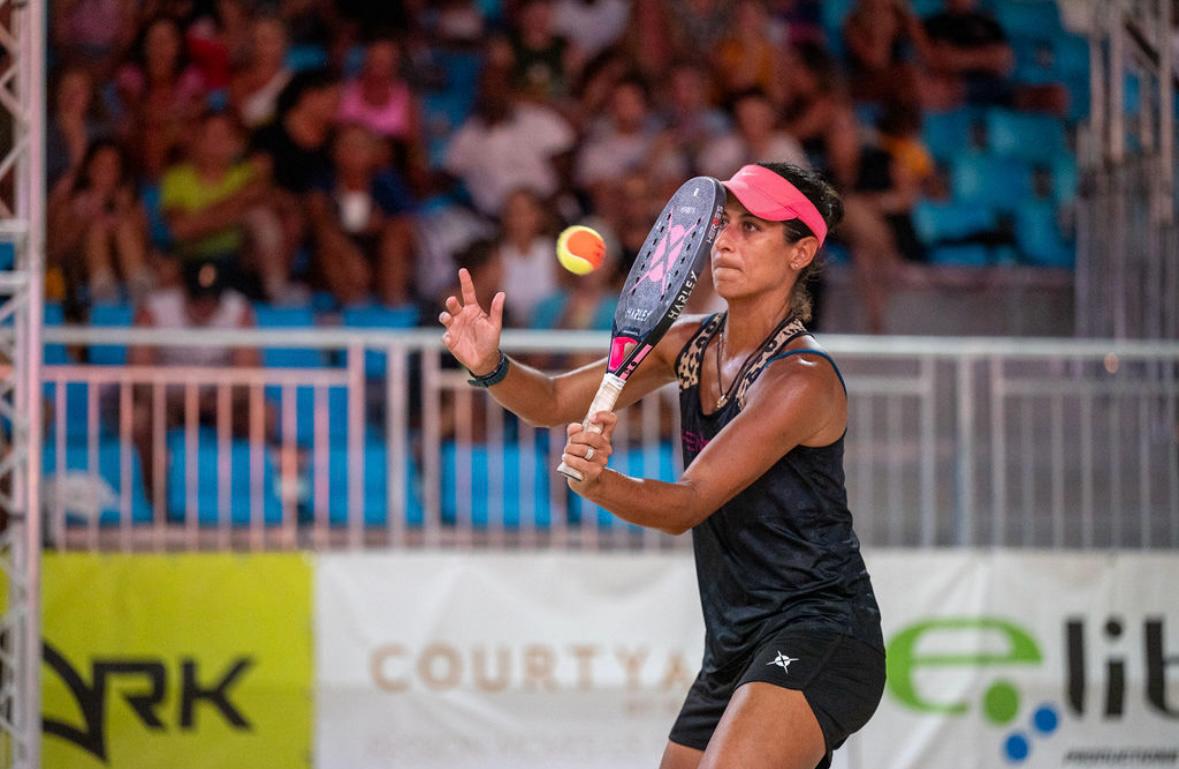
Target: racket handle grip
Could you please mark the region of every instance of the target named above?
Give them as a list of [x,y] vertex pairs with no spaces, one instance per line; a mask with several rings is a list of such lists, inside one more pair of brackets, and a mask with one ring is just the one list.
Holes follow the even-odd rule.
[[[592,416],[602,411],[612,411],[626,382],[612,373],[606,373],[582,423],[585,429],[594,432],[600,433],[602,429],[600,424],[589,422]],[[563,462],[557,467],[558,472],[573,480],[579,481],[583,480],[581,473]]]

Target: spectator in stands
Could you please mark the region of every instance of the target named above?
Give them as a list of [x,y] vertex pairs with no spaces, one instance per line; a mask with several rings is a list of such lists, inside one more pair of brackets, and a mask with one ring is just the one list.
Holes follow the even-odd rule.
[[[660,135],[659,121],[650,108],[649,94],[646,84],[636,77],[630,77],[619,84],[611,95],[608,115],[590,130],[577,156],[575,176],[578,186],[593,192],[593,188],[611,184],[616,179],[631,171],[654,167],[656,163],[655,152]],[[684,169],[671,169],[673,175]]]
[[674,21],[671,28],[675,37],[676,55],[699,55],[703,52],[715,51],[727,32],[732,11],[731,3],[721,0],[663,0],[667,5],[669,17]]
[[511,29],[506,38],[493,43],[491,53],[492,60],[510,67],[512,86],[521,98],[548,104],[559,102],[568,96],[571,84],[577,77],[584,60],[584,55],[562,35],[556,32],[553,25],[553,10],[551,0],[525,0],[516,8]]
[[556,33],[565,37],[586,57],[591,57],[621,41],[626,30],[631,10],[630,0],[554,0],[552,12],[553,16],[552,27]]
[[316,183],[332,173],[329,144],[339,102],[339,85],[337,79],[325,69],[303,71],[295,75],[279,95],[275,121],[256,131],[251,138],[249,150],[253,159],[274,187],[268,202],[280,216],[282,234],[282,251],[286,265],[291,264],[306,235],[307,229],[306,195]]
[[453,136],[443,162],[444,169],[463,182],[477,209],[487,216],[498,217],[507,196],[516,189],[529,189],[547,199],[555,195],[561,187],[560,157],[573,149],[576,137],[569,125],[552,109],[539,104],[517,103],[511,95],[506,75],[501,69],[489,68],[484,71],[473,113]]
[[315,182],[330,173],[331,163],[328,147],[338,110],[340,91],[338,80],[326,70],[307,70],[296,74],[280,93],[276,106],[276,120],[255,132],[250,143],[250,151],[262,162],[278,189],[290,196],[299,196],[309,191]]
[[790,74],[788,95],[785,110],[785,131],[800,142],[813,166],[845,189],[854,183],[856,158],[859,142],[858,128],[850,99],[842,82],[837,63],[825,48],[815,43],[805,43],[787,48],[786,66]]
[[415,241],[416,249],[415,282],[416,292],[422,302],[420,317],[429,318],[437,311],[437,298],[452,286],[457,269],[455,257],[477,240],[492,239],[498,234],[494,223],[461,203],[436,200],[415,215]]
[[672,11],[667,0],[635,0],[631,21],[624,43],[628,56],[642,76],[648,78],[657,78],[667,71],[673,61],[681,54],[690,58],[694,53],[677,47]]
[[876,144],[862,143],[859,149],[856,184],[844,197],[865,205],[882,218],[889,231],[891,243],[885,248],[908,261],[916,262],[924,260],[924,252],[912,220],[912,213],[921,193],[921,179],[911,173],[907,165],[895,159],[891,153]]
[[933,75],[927,96],[934,106],[945,108],[963,103],[1006,106],[1022,109],[1039,109],[1062,113],[1067,107],[1067,92],[1058,84],[1019,86],[1011,78],[1015,63],[1014,53],[1001,26],[991,14],[977,8],[975,0],[947,0],[946,9],[925,19],[924,28],[929,41],[929,65]]
[[94,82],[88,71],[82,68],[70,68],[62,71],[57,80],[52,109],[49,114],[46,137],[46,149],[47,181],[50,187],[66,173],[77,168],[93,140],[108,133],[110,128],[101,116],[94,95]]
[[100,139],[90,144],[78,168],[66,174],[54,188],[48,200],[47,225],[47,260],[51,269],[64,275],[68,286],[75,288],[85,286],[90,301],[101,303],[118,301],[124,286],[132,301],[141,299],[152,286],[153,278],[147,259],[145,215],[136,198],[132,173],[124,152],[114,140]]
[[732,109],[735,119],[735,129],[718,136],[708,143],[699,154],[696,165],[702,173],[719,178],[728,178],[744,165],[760,161],[786,162],[805,167],[809,165],[802,147],[796,139],[777,125],[777,114],[772,102],[764,92],[758,89],[751,89],[733,96]]
[[880,147],[889,153],[902,171],[916,182],[917,186],[924,189],[931,181],[935,173],[935,163],[931,154],[921,139],[922,118],[919,109],[911,104],[894,104],[884,109],[877,122]]
[[783,88],[780,67],[782,41],[785,35],[767,12],[762,0],[740,0],[734,8],[726,35],[715,52],[716,69],[726,94],[735,94],[756,88],[768,95],[772,103],[779,104],[783,101]]
[[191,123],[202,111],[206,90],[202,75],[187,62],[180,25],[172,18],[161,16],[146,25],[135,47],[132,61],[120,69],[115,80],[121,110],[121,133],[126,136],[145,176],[151,180],[158,179],[186,134]]
[[666,100],[661,109],[661,119],[676,148],[690,164],[693,171],[697,170],[697,158],[705,146],[714,139],[726,133],[730,127],[730,121],[725,112],[717,108],[711,100],[712,88],[710,71],[704,66],[691,60],[682,60],[671,69],[665,90]]
[[185,39],[188,54],[193,64],[201,73],[208,90],[220,94],[230,86],[232,74],[248,60],[252,46],[252,20],[251,11],[245,0],[219,0],[207,7],[196,10],[194,19],[188,24]]
[[268,184],[255,165],[241,159],[244,142],[240,127],[231,113],[209,111],[198,120],[189,160],[169,168],[161,183],[161,204],[175,243],[175,254],[183,261],[216,261],[221,272],[244,285],[248,275],[259,277],[264,295],[273,301],[288,301],[287,272],[282,250],[281,229],[275,213],[267,204]]
[[847,47],[850,92],[857,101],[879,103],[912,103],[918,100],[920,91],[917,58],[929,57],[928,43],[920,20],[910,7],[907,0],[858,0],[843,24],[843,37]]
[[417,98],[401,73],[401,44],[390,38],[380,38],[367,45],[361,71],[357,77],[344,84],[341,94],[339,122],[358,123],[388,142],[396,167],[403,177],[413,181],[418,188],[425,186],[425,158],[421,132],[420,109]]
[[620,83],[632,73],[631,59],[619,48],[612,48],[603,51],[587,62],[573,90],[574,99],[566,105],[563,111],[575,125],[590,125],[604,113],[614,91]]
[[[173,330],[199,329],[206,330],[229,330],[255,327],[254,313],[247,298],[231,289],[229,277],[215,261],[192,260],[183,265],[181,284],[156,291],[149,295],[137,312],[135,323],[136,327]],[[165,347],[134,347],[129,351],[128,364],[144,366],[168,366],[255,367],[261,364],[257,349],[245,347]],[[134,399],[133,438],[139,451],[149,494],[162,479],[154,478],[154,397],[149,390]],[[167,388],[164,429],[184,425],[187,419],[183,388]],[[219,405],[216,388],[199,388],[197,418],[201,424],[216,425]],[[238,388],[232,394],[231,426],[235,434],[245,434],[248,423],[248,393]],[[274,422],[268,415],[266,422]]]
[[482,45],[485,37],[487,22],[478,4],[473,0],[443,0],[436,4],[436,15],[421,19],[434,41],[445,47],[467,50]]
[[239,69],[233,78],[230,89],[231,100],[242,122],[247,128],[254,129],[274,120],[279,95],[293,77],[293,73],[286,65],[287,35],[285,26],[280,18],[265,15],[254,20],[251,25],[251,44],[243,67]]
[[390,168],[382,168],[383,152],[378,138],[364,125],[346,124],[337,131],[333,144],[334,171],[309,195],[308,206],[316,254],[316,271],[328,289],[342,305],[365,303],[374,296],[387,306],[398,306],[410,302],[413,277],[413,239],[410,215],[414,208],[414,202],[403,180]]
[[56,0],[52,3],[49,37],[53,44],[54,59],[68,66],[85,67],[96,79],[109,75],[117,57],[134,40],[139,3],[134,0]]
[[609,227],[617,236],[619,252],[619,269],[625,273],[633,264],[651,227],[668,199],[659,192],[650,176],[640,169],[624,175],[595,206],[596,212],[608,221]]
[[538,302],[557,289],[557,272],[555,254],[555,245],[550,218],[544,203],[535,192],[525,189],[512,192],[505,203],[502,221],[502,233],[498,245],[504,272],[503,284],[509,298],[507,308],[512,318],[522,323],[528,323]]

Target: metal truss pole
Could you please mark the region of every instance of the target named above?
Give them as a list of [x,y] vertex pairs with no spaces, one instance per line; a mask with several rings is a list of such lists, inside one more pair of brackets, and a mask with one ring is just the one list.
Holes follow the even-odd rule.
[[45,0],[0,0],[0,116],[11,139],[0,154],[0,240],[12,243],[15,257],[10,269],[0,272],[0,389],[0,434],[5,444],[0,452],[0,569],[8,588],[0,624],[0,766],[16,769],[40,768],[40,663],[41,657],[40,578],[41,513],[40,492],[42,431],[41,414],[41,363],[43,314],[45,181],[44,177],[45,71]]

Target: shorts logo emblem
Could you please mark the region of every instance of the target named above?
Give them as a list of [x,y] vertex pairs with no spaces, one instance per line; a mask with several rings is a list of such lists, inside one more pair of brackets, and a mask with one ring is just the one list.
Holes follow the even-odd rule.
[[796,658],[790,658],[789,656],[785,655],[779,651],[774,660],[770,661],[767,665],[775,665],[781,667],[784,672],[789,672],[789,665],[794,662],[799,660]]

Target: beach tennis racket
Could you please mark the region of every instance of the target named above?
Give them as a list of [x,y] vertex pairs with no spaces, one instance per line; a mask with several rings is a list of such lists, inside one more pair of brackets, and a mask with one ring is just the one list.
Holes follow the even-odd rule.
[[[719,229],[726,193],[718,179],[700,176],[689,180],[677,190],[663,209],[640,249],[622,290],[613,321],[606,373],[583,422],[585,429],[600,433],[601,426],[588,422],[593,414],[613,409],[628,378],[659,341],[682,312],[704,266]],[[581,473],[562,462],[557,471],[572,479],[582,481]]]

